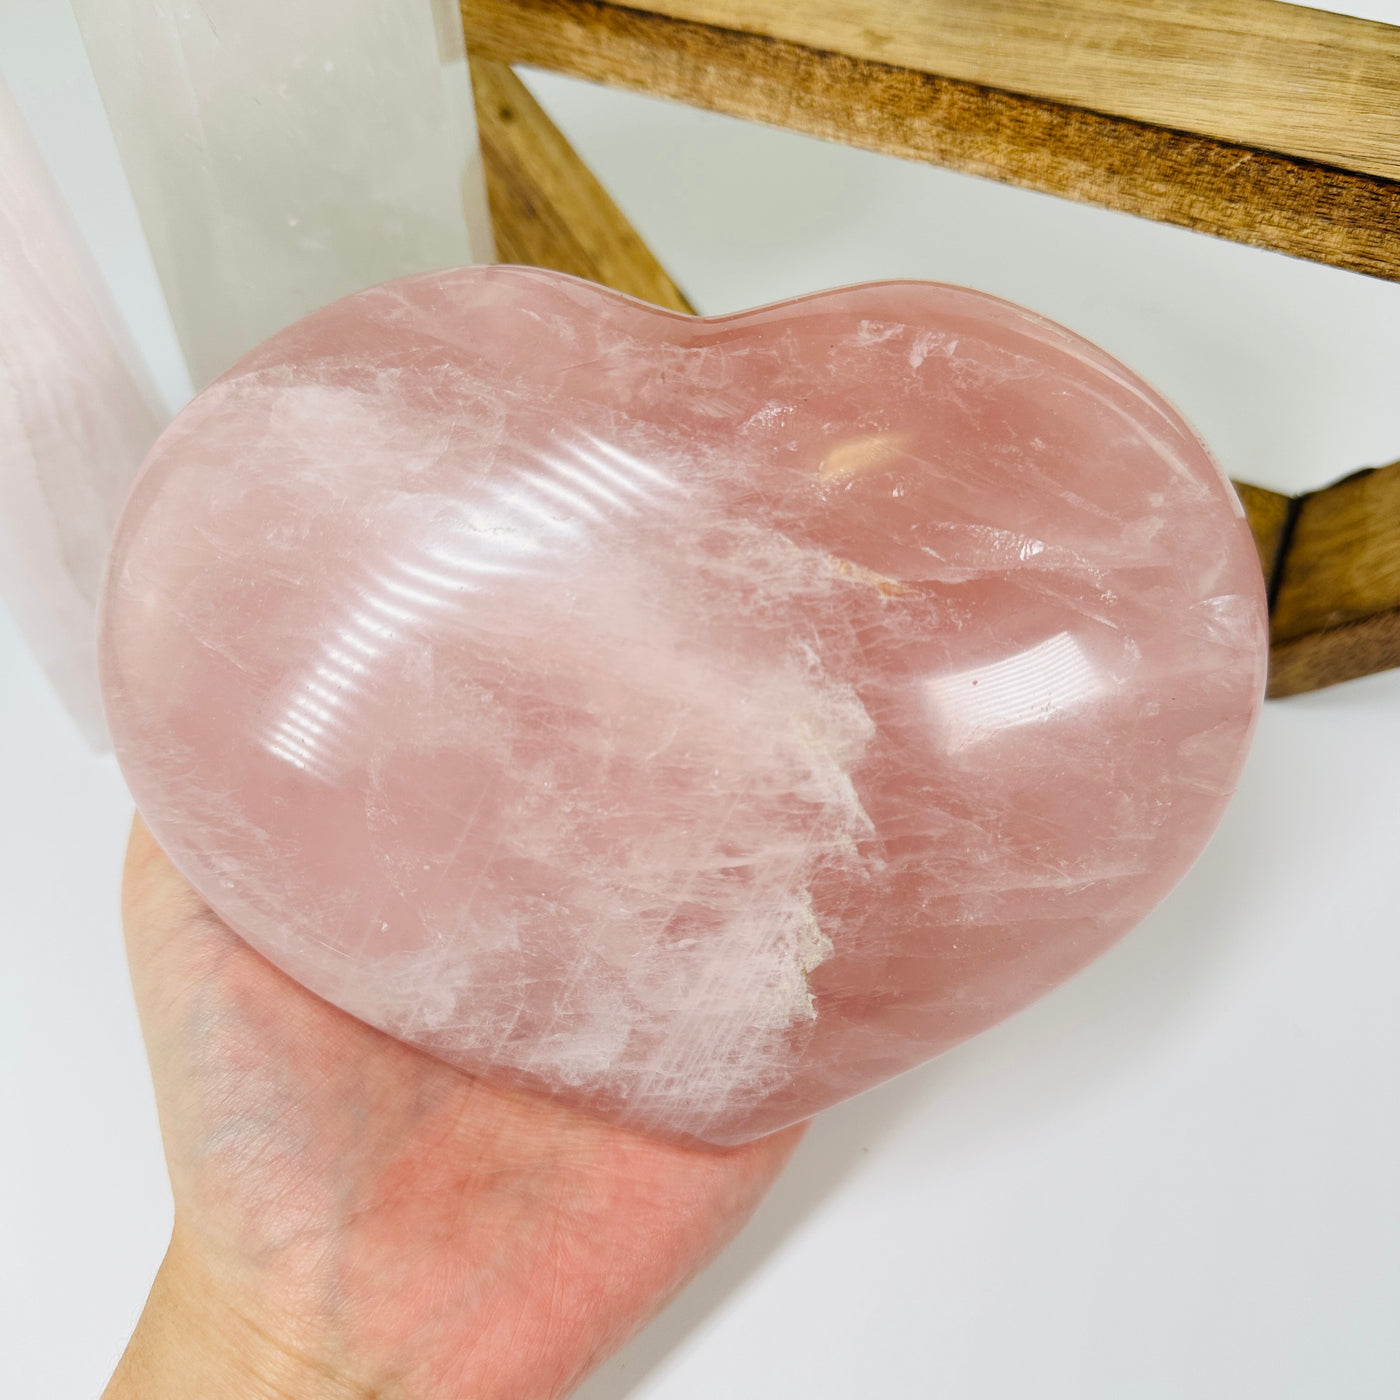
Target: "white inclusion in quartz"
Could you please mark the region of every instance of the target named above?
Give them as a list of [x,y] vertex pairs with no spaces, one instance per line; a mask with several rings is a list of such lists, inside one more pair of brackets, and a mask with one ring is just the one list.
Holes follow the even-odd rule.
[[273,332],[343,295],[401,275],[491,259],[492,243],[459,14],[447,0],[73,0],[87,48],[195,385],[205,384]]
[[948,749],[955,751],[967,748],[1010,728],[1045,722],[1078,708],[1102,693],[1105,681],[1078,641],[1070,632],[1060,632],[1012,655],[992,663],[929,679],[925,684],[927,697],[943,730]]
[[[668,480],[639,478],[624,454],[579,443],[497,478],[489,474],[459,502],[404,497],[397,509],[436,523],[414,550],[366,570],[357,602],[332,629],[316,665],[292,681],[263,740],[266,752],[329,784],[360,764],[373,776],[392,756],[372,716],[376,673],[401,671],[404,648],[427,645],[438,619],[470,599],[469,616],[488,606],[481,564],[520,576],[503,580],[509,591],[553,568],[587,579],[594,607],[619,630],[607,656],[594,658],[587,628],[555,637],[554,653],[577,682],[565,702],[587,712],[616,686],[641,718],[638,725],[584,739],[583,768],[601,759],[629,770],[630,831],[615,832],[616,813],[531,779],[532,804],[497,815],[490,831],[465,827],[462,842],[496,844],[463,857],[490,891],[494,856],[538,870],[551,892],[523,910],[510,898],[485,892],[435,904],[427,943],[385,956],[345,997],[359,1014],[402,1035],[429,1039],[449,1059],[518,1069],[546,1081],[603,1093],[699,1134],[715,1116],[776,1087],[791,1061],[791,1036],[816,1016],[807,977],[833,950],[811,900],[817,873],[861,869],[858,844],[874,832],[852,780],[875,728],[854,689],[826,674],[812,649],[796,643],[746,660],[696,644],[704,597],[669,593],[664,576],[608,538],[609,523],[631,519],[636,502],[677,489]],[[777,532],[743,526],[721,568],[751,571],[792,601],[854,587],[821,551],[801,549]],[[493,704],[465,729],[426,699],[421,727],[517,774],[523,734],[508,705]],[[548,949],[549,992],[500,979],[501,957],[513,967],[525,945]],[[587,569],[581,553],[607,545],[609,568]],[[545,481],[577,491],[576,503],[542,487]],[[397,885],[397,862],[383,849],[383,868]],[[699,508],[695,498],[676,494],[682,513]]]
[[[814,911],[810,887],[817,871],[858,870],[857,843],[874,831],[850,777],[873,734],[873,724],[853,690],[826,677],[797,651],[738,677],[720,677],[705,658],[673,668],[659,655],[648,678],[630,678],[681,704],[706,696],[676,739],[698,767],[712,762],[726,799],[699,804],[693,824],[628,840],[627,864],[580,866],[567,911],[542,927],[497,928],[489,917],[434,945],[383,959],[361,986],[373,988],[374,1002],[355,1009],[401,1034],[427,1038],[449,1058],[522,1070],[549,1082],[616,1096],[641,1120],[658,1113],[680,1130],[702,1135],[715,1118],[774,1089],[789,1073],[792,1034],[816,1017],[808,976],[834,950]],[[546,938],[562,978],[556,1018],[518,1034],[522,988],[501,984],[490,975],[491,955],[505,941],[507,945]],[[570,851],[586,846],[594,813],[584,808],[530,833],[539,857],[568,862]],[[703,926],[677,938],[686,908],[703,911]],[[518,830],[503,838],[516,855],[532,851]],[[750,701],[743,724],[735,724],[742,698]]]
[[54,685],[94,747],[107,745],[96,674],[95,615],[101,575],[116,517],[139,464],[155,439],[161,420],[153,388],[8,91],[0,83],[0,593]]

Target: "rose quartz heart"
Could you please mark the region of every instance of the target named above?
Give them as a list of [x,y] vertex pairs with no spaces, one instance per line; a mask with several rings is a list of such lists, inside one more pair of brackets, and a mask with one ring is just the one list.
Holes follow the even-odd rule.
[[549,272],[476,267],[400,281],[341,301],[275,337],[197,398],[159,442],[130,501],[113,555],[102,644],[109,723],[136,801],[161,844],[220,915],[276,964],[340,1007],[455,1064],[644,1130],[729,1145],[775,1130],[918,1063],[1015,1011],[1087,963],[1157,903],[1201,850],[1237,778],[1261,697],[1267,613],[1257,557],[1235,495],[1180,417],[1135,376],[1088,343],[1029,313],[971,291],[920,283],[862,286],[719,319],[686,319]]

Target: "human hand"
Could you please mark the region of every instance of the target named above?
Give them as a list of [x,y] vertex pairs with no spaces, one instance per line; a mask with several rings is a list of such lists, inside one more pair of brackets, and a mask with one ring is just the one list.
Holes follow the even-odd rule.
[[540,1400],[560,1396],[640,1325],[739,1229],[796,1145],[801,1127],[728,1151],[683,1148],[614,1128],[546,1101],[491,1087],[386,1036],[315,997],[240,942],[178,875],[138,819],[128,851],[123,906],[132,976],[152,1070],[175,1203],[173,1239],[135,1333],[104,1400],[190,1400],[377,1397],[381,1400]]

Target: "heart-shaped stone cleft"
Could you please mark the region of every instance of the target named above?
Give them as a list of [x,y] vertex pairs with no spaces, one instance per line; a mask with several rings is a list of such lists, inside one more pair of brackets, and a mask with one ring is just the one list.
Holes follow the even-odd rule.
[[871,284],[717,319],[687,319],[553,273],[491,266],[409,278],[342,300],[276,336],[198,397],[159,441],[133,493],[113,552],[102,639],[105,697],[118,755],[142,814],[179,868],[226,921],[271,960],[336,1005],[456,1065],[645,1131],[727,1145],[773,1131],[917,1064],[1022,1007],[1087,963],[1157,903],[1202,849],[1237,779],[1263,691],[1267,615],[1258,562],[1235,494],[1180,416],[1123,366],[1062,328],[991,297],[931,283]]

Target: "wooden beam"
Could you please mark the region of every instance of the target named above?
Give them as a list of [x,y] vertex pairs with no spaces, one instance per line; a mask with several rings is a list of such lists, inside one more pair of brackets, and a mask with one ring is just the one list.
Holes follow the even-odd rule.
[[802,0],[652,0],[642,8],[676,19],[982,85],[1382,177],[1400,180],[1400,28],[1270,0]]
[[1394,610],[1344,626],[1271,647],[1267,695],[1272,700],[1309,692],[1400,666],[1400,610]]
[[1299,693],[1400,665],[1400,461],[1385,467],[1361,472],[1297,499],[1280,563],[1271,616],[1272,646],[1269,694],[1276,697]]
[[503,64],[473,56],[471,66],[478,125],[499,260],[541,266],[585,278],[673,310],[688,312],[694,310],[613,201],[513,72]]
[[1233,481],[1234,486],[1244,508],[1260,560],[1261,568],[1272,598],[1274,584],[1294,510],[1294,497],[1241,481]]
[[[1368,274],[1400,281],[1400,179],[1255,148],[827,48],[588,0],[462,0],[468,45],[479,55],[510,63],[527,64],[1095,204]],[[833,28],[835,14],[886,15],[904,11],[905,0],[853,5],[824,0],[791,8],[788,29],[817,39],[932,61],[936,54],[892,42],[853,39],[855,30]],[[1375,35],[1400,35],[1388,26],[1363,26],[1369,42],[1360,46],[1357,89],[1368,93],[1388,72]],[[730,13],[738,25],[742,6],[714,0],[703,13]],[[1080,61],[1075,49],[1063,47],[1058,62],[1070,70]],[[950,7],[942,1],[912,7],[931,16]],[[1400,121],[1399,82],[1388,110]],[[995,50],[998,30],[986,22],[987,45]],[[1372,145],[1380,149],[1388,138],[1383,123]],[[775,3],[753,9],[771,20]],[[1273,11],[1293,8],[1251,0]],[[1144,7],[1127,3],[1125,16]]]

